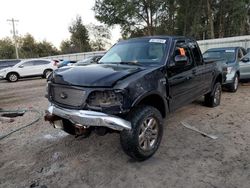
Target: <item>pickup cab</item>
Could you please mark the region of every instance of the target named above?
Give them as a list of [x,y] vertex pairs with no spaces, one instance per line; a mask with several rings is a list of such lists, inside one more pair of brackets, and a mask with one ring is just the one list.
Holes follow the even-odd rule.
[[126,154],[139,161],[145,160],[153,155],[157,150],[160,144],[163,134],[163,121],[167,114],[203,96],[205,100],[205,104],[210,107],[215,107],[220,104],[221,94],[222,74],[214,62],[204,63],[199,47],[196,41],[190,38],[174,36],[154,36],[148,37],[136,38],[122,41],[113,46],[100,60],[98,64],[91,64],[84,66],[67,67],[55,70],[48,78],[47,97],[50,103],[44,119],[49,122],[56,128],[62,129],[68,133],[73,135],[86,137],[93,131],[101,135],[114,132],[119,133],[121,145]]

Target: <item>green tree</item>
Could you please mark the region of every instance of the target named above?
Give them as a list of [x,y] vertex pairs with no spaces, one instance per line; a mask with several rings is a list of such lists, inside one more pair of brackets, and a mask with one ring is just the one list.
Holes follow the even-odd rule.
[[31,34],[27,34],[23,37],[19,37],[18,41],[19,45],[19,50],[21,59],[22,58],[36,58],[48,56],[55,55],[59,54],[58,50],[49,42],[45,41],[45,40],[41,42],[37,42]]
[[85,26],[83,25],[81,17],[77,16],[76,19],[69,28],[69,32],[71,33],[70,42],[71,42],[72,52],[86,52],[91,51],[91,48],[89,42],[89,37],[88,32]]
[[130,0],[126,1],[122,0],[96,0],[94,8],[96,18],[100,21],[110,26],[117,24],[121,25],[123,36],[126,37],[130,37],[134,33],[137,35],[141,33],[144,35],[155,35],[155,30],[158,24],[158,20],[165,12],[166,5],[165,0]]
[[250,5],[249,0],[184,0],[126,0],[128,1],[120,0],[96,0],[94,8],[96,18],[103,23],[107,24],[110,26],[117,24],[121,26],[122,34],[123,38],[147,35],[161,34],[166,35],[183,35],[195,37],[197,39],[201,39],[246,35],[250,34]]
[[15,57],[15,47],[11,39],[7,37],[0,40],[0,59],[14,59]]
[[59,52],[51,43],[46,41],[45,39],[44,41],[40,42],[39,41],[36,45],[36,54],[40,57],[44,57],[48,56],[55,55],[59,54]]
[[23,37],[20,37],[18,41],[20,47],[19,49],[20,53],[20,57],[23,58],[35,58],[39,57],[37,53],[36,52],[36,42],[34,38],[31,34],[27,34]]
[[73,45],[72,44],[70,40],[63,40],[60,45],[60,49],[62,54],[65,54],[74,53]]
[[101,25],[88,24],[87,28],[90,34],[90,43],[92,50],[98,51],[103,50],[105,50],[105,48],[110,46],[111,45],[110,42],[111,34],[110,30],[107,26]]

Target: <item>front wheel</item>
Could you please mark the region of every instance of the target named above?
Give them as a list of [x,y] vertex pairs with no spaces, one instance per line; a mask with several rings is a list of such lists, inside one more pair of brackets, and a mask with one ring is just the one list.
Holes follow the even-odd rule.
[[7,80],[10,82],[17,82],[19,78],[17,73],[9,73],[7,76]]
[[219,105],[220,105],[222,90],[222,88],[221,83],[217,82],[214,86],[213,91],[205,95],[205,105],[211,107],[215,107]]
[[120,135],[121,145],[126,154],[138,161],[142,161],[147,159],[153,155],[157,150],[160,144],[162,138],[163,132],[163,120],[161,114],[158,110],[153,107],[149,106],[139,106],[130,112],[127,119],[131,122],[132,130],[123,130]]

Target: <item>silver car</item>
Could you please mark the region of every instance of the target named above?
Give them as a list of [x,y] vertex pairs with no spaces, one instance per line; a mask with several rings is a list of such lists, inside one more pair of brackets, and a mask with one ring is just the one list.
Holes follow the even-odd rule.
[[240,64],[240,79],[243,80],[250,80],[250,52],[244,56],[241,60],[239,64]]

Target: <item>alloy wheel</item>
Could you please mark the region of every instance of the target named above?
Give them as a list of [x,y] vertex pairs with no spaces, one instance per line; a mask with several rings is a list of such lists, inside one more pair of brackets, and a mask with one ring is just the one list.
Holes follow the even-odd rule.
[[9,76],[9,80],[12,82],[18,81],[17,80],[18,78],[16,74],[12,74]]
[[217,87],[215,92],[214,95],[214,104],[218,105],[217,104],[219,103],[221,96],[221,88],[219,87]]
[[142,150],[146,151],[150,150],[155,147],[159,134],[159,127],[158,123],[156,119],[152,117],[149,117],[144,121],[140,127],[139,136],[139,146]]

